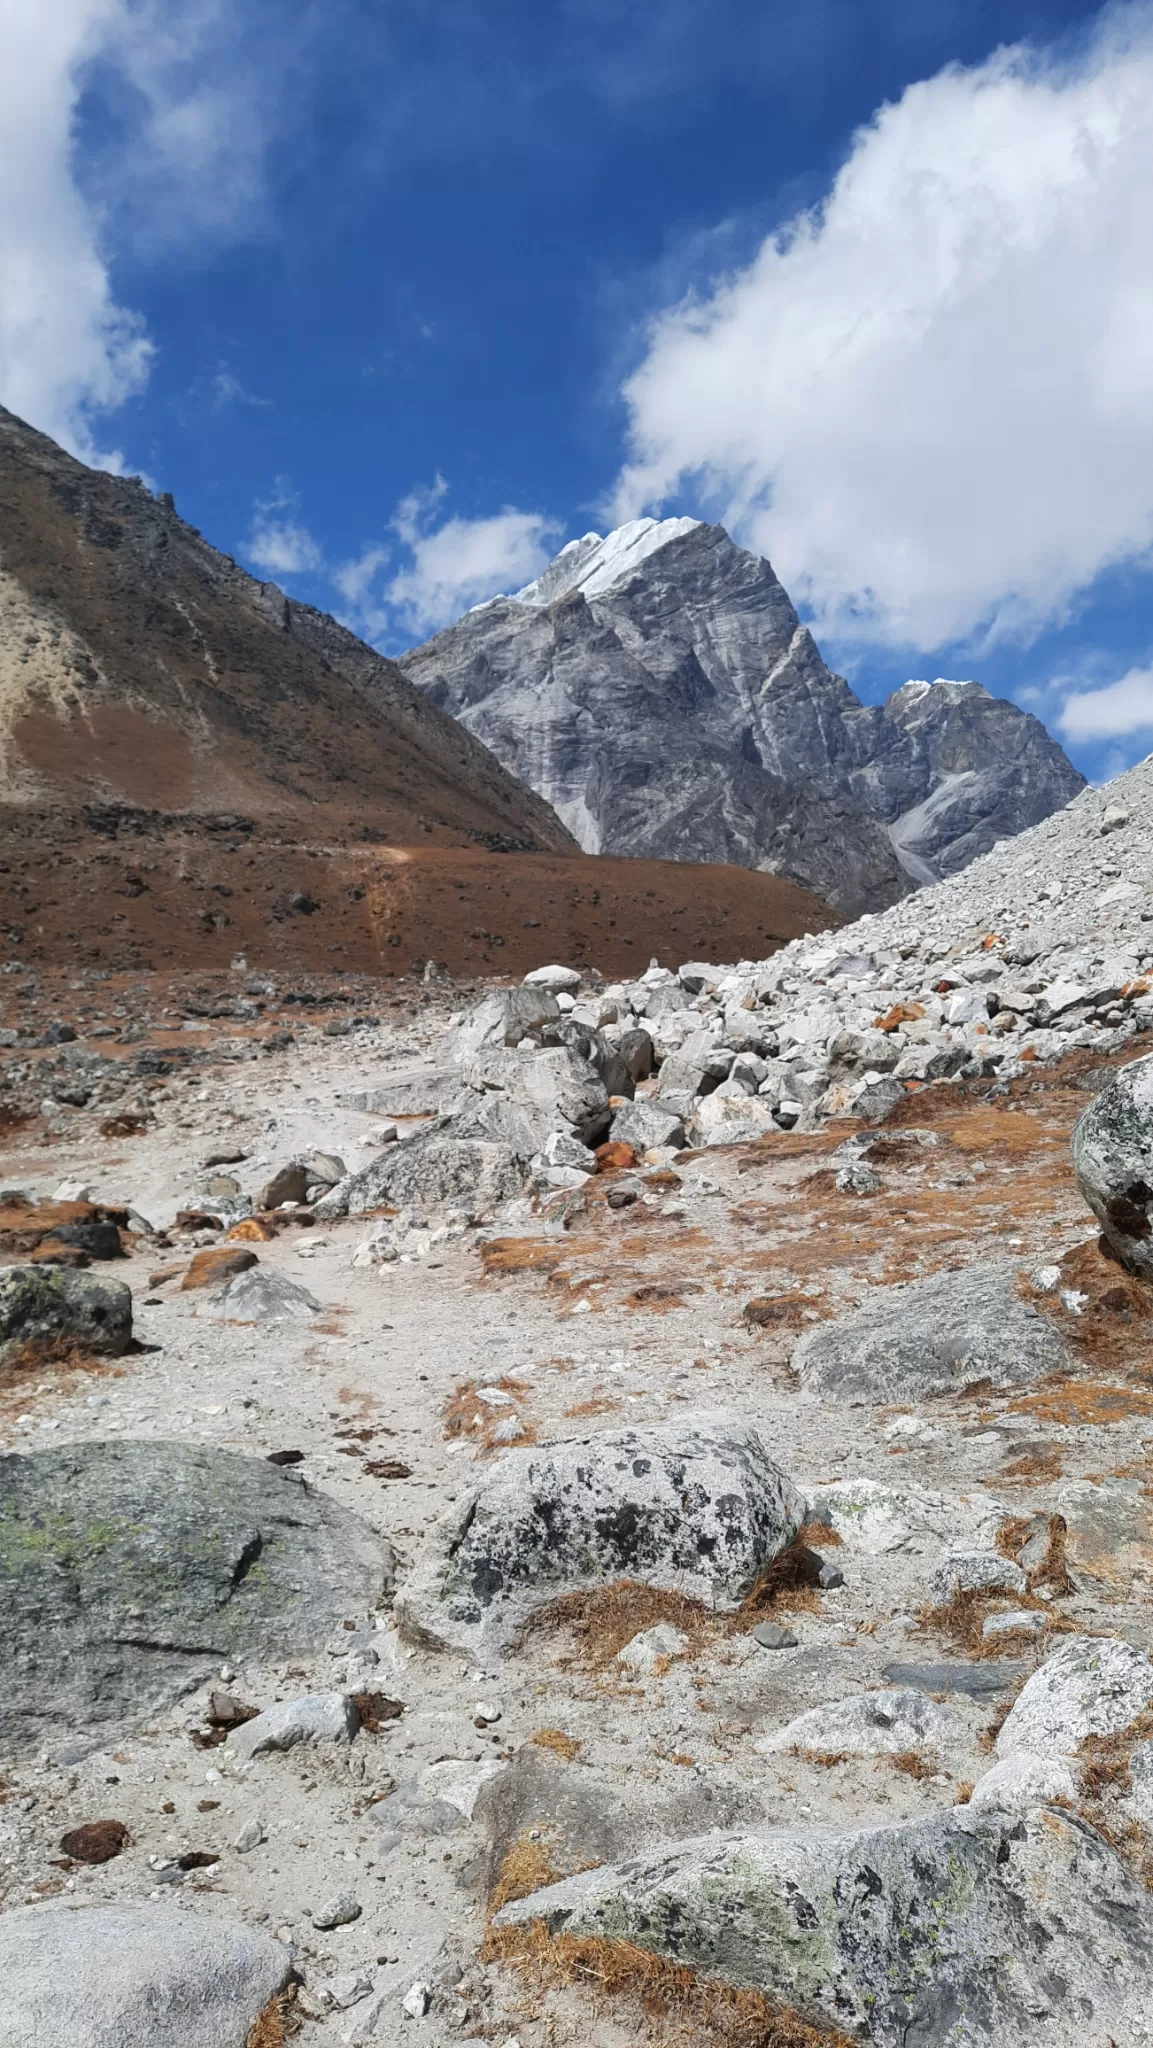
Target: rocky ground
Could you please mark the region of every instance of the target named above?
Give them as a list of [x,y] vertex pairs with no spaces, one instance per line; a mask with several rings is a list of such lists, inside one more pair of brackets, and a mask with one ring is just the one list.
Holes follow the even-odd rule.
[[[439,983],[298,990],[238,973],[189,983],[26,980],[4,1074],[3,1258],[35,1278],[0,1282],[0,1554],[14,1620],[0,1668],[0,2042],[100,2042],[112,1985],[126,2042],[270,2048],[289,2029],[326,2044],[674,2041],[1136,2044],[1153,2038],[1149,1441],[1153,1434],[1153,1304],[1146,1283],[1108,1254],[1071,1164],[1072,1127],[1144,1047],[1146,781],[1140,769],[935,891],[758,965],[501,993]],[[71,1904],[139,1909],[91,1921],[79,1961]],[[1107,1178],[1115,1120],[1093,1156]]]

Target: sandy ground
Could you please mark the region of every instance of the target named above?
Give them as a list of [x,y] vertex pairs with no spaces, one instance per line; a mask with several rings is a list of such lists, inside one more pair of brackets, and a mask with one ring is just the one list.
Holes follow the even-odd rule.
[[[639,1201],[615,1211],[598,1176],[583,1214],[530,1214],[381,1270],[353,1267],[365,1222],[287,1229],[258,1250],[261,1264],[307,1286],[324,1307],[315,1324],[241,1327],[220,1322],[208,1297],[148,1281],[172,1257],[144,1248],[114,1271],[132,1284],[141,1352],[106,1369],[6,1387],[0,1397],[0,1445],[6,1451],[111,1437],[199,1441],[255,1455],[300,1448],[305,1476],[390,1538],[404,1564],[489,1456],[476,1431],[449,1434],[445,1415],[461,1388],[502,1385],[503,1405],[538,1442],[726,1406],[758,1426],[777,1459],[805,1485],[862,1475],[947,1496],[944,1528],[976,1527],[991,1506],[1018,1516],[1050,1511],[1073,1478],[1122,1487],[1147,1471],[1143,1443],[1153,1432],[1153,1346],[1144,1327],[1113,1331],[1104,1312],[1064,1318],[1083,1354],[1076,1379],[1010,1399],[979,1393],[916,1411],[826,1408],[798,1391],[787,1368],[796,1333],[884,1281],[1008,1253],[1027,1271],[1069,1255],[1093,1266],[1091,1222],[1068,1172],[1068,1130],[1088,1096],[1074,1073],[1043,1077],[992,1103],[952,1086],[925,1091],[916,1114],[938,1143],[881,1146],[882,1190],[866,1199],[836,1193],[828,1160],[850,1128],[687,1156],[675,1173],[627,1175]],[[806,1707],[878,1685],[889,1662],[957,1655],[957,1645],[918,1620],[942,1536],[916,1529],[899,1552],[828,1549],[845,1570],[843,1588],[782,1598],[797,1647],[769,1652],[751,1640],[752,1615],[727,1628],[703,1622],[664,1675],[632,1683],[611,1653],[631,1632],[629,1610],[609,1611],[585,1634],[558,1620],[489,1672],[403,1644],[387,1613],[347,1616],[378,1660],[371,1683],[404,1703],[402,1717],[344,1750],[314,1748],[236,1768],[225,1749],[194,1748],[208,1686],[106,1750],[68,1763],[53,1751],[0,1777],[0,1896],[7,1907],[63,1894],[94,1900],[172,1896],[163,1867],[188,1849],[220,1854],[177,1886],[189,1909],[253,1919],[293,1940],[304,1983],[305,2038],[317,2043],[592,2042],[612,2048],[639,2038],[635,2011],[591,2006],[583,1992],[527,1993],[516,1975],[478,1961],[505,1838],[484,1807],[445,1835],[391,1834],[381,1797],[438,1762],[496,1766],[528,1778],[527,1835],[548,1859],[555,1803],[571,1798],[608,1817],[627,1847],[741,1821],[846,1823],[947,1807],[988,1763],[980,1741],[997,1699],[958,1700],[956,1734],[944,1752],[912,1764],[762,1754],[757,1742]],[[151,1128],[133,1139],[100,1138],[96,1113],[75,1112],[13,1132],[0,1161],[3,1184],[43,1196],[72,1176],[162,1226],[204,1186],[200,1164],[212,1150],[246,1149],[236,1175],[250,1191],[291,1154],[315,1144],[359,1162],[378,1120],[343,1107],[341,1097],[436,1053],[451,991],[413,1016],[332,1041],[310,1030],[289,1050],[246,1065],[212,1065],[166,1084]],[[1124,1553],[1077,1569],[1059,1619],[1147,1644],[1153,1541],[1145,1518]],[[346,1630],[323,1655],[278,1667],[240,1662],[219,1681],[254,1706],[348,1683]],[[101,1868],[60,1867],[63,1830],[105,1816],[127,1823],[130,1846]],[[373,1987],[344,2010],[324,2013],[325,1984],[352,1970]],[[347,1890],[362,1909],[351,1924],[320,1933],[312,1911]],[[427,2017],[411,2020],[401,2002],[417,1980],[434,1993]],[[780,1321],[748,1322],[747,1303],[786,1298]],[[375,1478],[367,1467],[386,1458],[411,1468],[406,1478]],[[232,1845],[255,1818],[265,1839],[243,1854]],[[1031,1669],[1044,1648],[1016,1652]]]

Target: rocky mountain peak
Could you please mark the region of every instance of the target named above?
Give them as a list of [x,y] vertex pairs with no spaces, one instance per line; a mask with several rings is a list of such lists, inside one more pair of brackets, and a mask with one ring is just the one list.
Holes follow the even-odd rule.
[[439,706],[461,719],[518,776],[547,799],[586,851],[738,863],[787,875],[851,915],[893,903],[914,884],[937,880],[1072,799],[1084,781],[1037,720],[973,681],[910,681],[880,706],[866,706],[827,664],[768,561],[736,545],[723,527],[687,518],[647,519],[570,542],[542,575],[515,595],[482,606],[402,660],[406,672]]

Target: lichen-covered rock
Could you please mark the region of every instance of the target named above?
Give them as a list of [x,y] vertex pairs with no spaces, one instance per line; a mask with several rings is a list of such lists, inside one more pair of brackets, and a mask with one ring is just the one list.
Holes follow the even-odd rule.
[[521,1192],[528,1165],[550,1127],[542,1112],[540,1129],[526,1128],[520,1150],[497,1138],[457,1136],[442,1120],[404,1142],[390,1148],[359,1171],[350,1175],[315,1205],[314,1214],[321,1221],[360,1215],[384,1205],[426,1213],[457,1201],[472,1209],[484,1209]]
[[827,1754],[870,1755],[898,1755],[939,1748],[964,1733],[964,1722],[956,1710],[936,1703],[921,1691],[902,1688],[888,1688],[813,1707],[758,1742],[758,1749],[767,1754],[783,1750],[798,1750]]
[[1082,1194],[1098,1218],[1107,1241],[1129,1270],[1153,1279],[1153,1058],[1147,1057],[1122,1068],[1096,1096],[1075,1127],[1072,1140],[1073,1166]]
[[240,1924],[159,1905],[123,1904],[78,1908],[44,1904],[0,1915],[0,2041],[4,2048],[161,2048],[244,2048],[261,2011],[289,1980],[292,1952],[265,1933]]
[[1006,1515],[983,1500],[974,1501],[943,1494],[909,1483],[901,1486],[862,1476],[814,1484],[808,1488],[813,1519],[831,1528],[846,1546],[874,1556],[900,1551],[927,1537],[943,1543],[961,1542],[984,1545],[991,1541]]
[[290,1471],[253,1458],[188,1444],[119,1442],[70,1445],[42,1453],[0,1458],[0,1612],[4,1616],[0,1680],[0,1753],[17,1753],[79,1735],[106,1736],[199,1685],[226,1658],[302,1653],[323,1643],[343,1616],[376,1608],[392,1583],[392,1549],[354,1516]]
[[792,1363],[805,1386],[829,1398],[846,1403],[897,1402],[959,1391],[984,1379],[998,1386],[1027,1383],[1072,1366],[1072,1358],[1054,1327],[1018,1295],[1016,1266],[1006,1262],[937,1274],[900,1286],[878,1289],[856,1313],[813,1330],[800,1339]]
[[1145,1653],[1116,1638],[1080,1636],[1069,1638],[1027,1681],[998,1734],[995,1747],[999,1758],[1024,1750],[1046,1757],[1073,1754],[1088,1735],[1114,1735],[1126,1729],[1153,1704],[1153,1663]]
[[509,1905],[496,1917],[498,1929],[542,1922],[549,1933],[622,1940],[732,1985],[759,1990],[816,2026],[887,2048],[1104,2048],[1112,2040],[1143,2048],[1153,2039],[1148,1983],[1153,1963],[1153,1900],[1106,1842],[1077,1816],[1049,1807],[1019,1817],[959,1809],[922,1820],[845,1832],[782,1829],[760,1834],[714,1834],[676,1843],[618,1866],[591,1870]]
[[568,1591],[626,1579],[680,1592],[713,1609],[733,1612],[803,1525],[807,1504],[786,1474],[774,1463],[756,1432],[722,1412],[663,1426],[609,1432],[594,1438],[508,1453],[460,1506],[398,1598],[397,1613],[410,1632],[437,1645],[465,1648],[470,1654],[507,1647],[533,1611]]
[[132,1296],[130,1288],[122,1282],[64,1268],[40,1265],[10,1267],[0,1271],[0,1373],[83,1353],[117,1357],[126,1352],[132,1340]]

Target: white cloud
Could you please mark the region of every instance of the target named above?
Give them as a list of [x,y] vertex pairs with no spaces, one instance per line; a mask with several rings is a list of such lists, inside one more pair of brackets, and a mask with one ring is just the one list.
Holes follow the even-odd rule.
[[113,251],[127,240],[154,246],[190,237],[219,239],[249,230],[259,215],[272,115],[299,42],[289,21],[271,45],[253,11],[226,0],[0,0],[0,327],[0,401],[87,460],[122,468],[122,457],[100,452],[92,416],[115,409],[144,387],[154,352],[139,315],[118,301],[112,273]]
[[428,634],[455,620],[470,607],[501,592],[516,589],[539,575],[550,559],[561,532],[556,522],[542,515],[507,508],[492,517],[473,519],[452,518],[430,531],[422,531],[422,521],[444,494],[444,480],[439,478],[431,493],[415,493],[401,503],[393,526],[411,551],[411,562],[392,578],[385,594],[401,625],[413,633]]
[[1143,731],[1153,730],[1153,668],[1134,667],[1113,684],[1095,690],[1074,692],[1067,698],[1057,720],[1060,730],[1073,743],[1088,743],[1119,738]]
[[323,566],[323,551],[303,523],[295,516],[299,501],[287,477],[278,477],[272,497],[255,504],[252,527],[243,551],[249,561],[272,576],[292,576],[319,571]]
[[391,549],[383,546],[370,546],[365,548],[360,556],[338,567],[333,574],[333,581],[347,602],[355,608],[361,608],[367,603],[374,582],[391,558]]
[[72,129],[83,65],[113,26],[121,10],[114,0],[53,0],[49,7],[31,7],[9,0],[0,9],[0,219],[0,399],[9,408],[91,460],[95,454],[84,414],[87,408],[115,408],[141,386],[148,373],[152,350],[137,316],[116,304],[102,251],[97,220],[75,185],[72,162]]
[[617,486],[616,513],[621,519],[664,503],[693,483],[703,504],[773,561],[788,588],[830,635],[906,642],[927,650],[979,631],[1026,634],[1061,618],[1103,567],[1145,556],[1153,543],[1153,118],[1153,8],[1145,4],[1111,13],[1073,59],[1017,48],[914,85],[860,132],[826,202],[765,242],[752,264],[664,314],[651,328],[646,356],[627,383],[631,458]]

